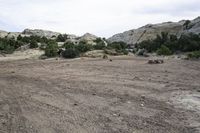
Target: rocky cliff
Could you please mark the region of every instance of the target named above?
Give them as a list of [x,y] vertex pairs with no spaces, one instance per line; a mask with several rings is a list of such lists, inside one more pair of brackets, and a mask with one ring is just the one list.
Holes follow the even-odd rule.
[[109,42],[116,42],[121,41],[125,42],[129,44],[133,44],[133,45],[139,42],[150,39],[154,39],[156,36],[162,32],[168,32],[169,34],[173,34],[179,36],[182,34],[192,33],[199,34],[200,32],[200,17],[197,18],[191,21],[187,20],[183,20],[178,22],[168,22],[157,24],[149,24],[140,28],[127,31],[126,32],[117,34],[109,38],[108,39]]
[[28,35],[32,36],[30,35],[37,36],[44,36],[48,38],[55,37],[56,37],[61,33],[46,30],[37,29],[33,30],[29,29],[26,29],[21,33],[25,35]]
[[16,38],[20,35],[25,36],[32,36],[30,35],[34,36],[38,36],[42,37],[44,36],[48,38],[50,38],[54,36],[55,36],[55,37],[59,35],[61,33],[50,31],[37,29],[33,30],[30,29],[26,29],[22,32],[9,32],[0,30],[0,37],[2,37],[2,38],[7,36],[8,38],[12,38],[12,37]]
[[[44,37],[42,36],[49,38],[55,38],[62,33],[50,31],[46,30],[38,29],[31,30],[33,29],[25,29],[24,31],[20,32],[9,32],[0,30],[0,37],[2,38],[6,37],[11,38],[17,38],[19,35],[24,36],[37,36]],[[85,35],[79,37],[79,36],[74,35],[70,34],[64,34],[67,35],[69,39],[67,40],[70,41],[75,42],[79,42],[84,40],[87,41],[92,44],[94,43],[94,39],[95,41],[98,37],[89,33],[88,33],[84,34]]]

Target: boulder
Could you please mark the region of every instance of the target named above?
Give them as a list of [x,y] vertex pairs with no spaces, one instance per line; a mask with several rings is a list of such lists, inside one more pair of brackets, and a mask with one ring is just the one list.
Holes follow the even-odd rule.
[[156,59],[154,60],[150,60],[149,59],[148,64],[163,64],[164,62],[164,60],[160,59]]

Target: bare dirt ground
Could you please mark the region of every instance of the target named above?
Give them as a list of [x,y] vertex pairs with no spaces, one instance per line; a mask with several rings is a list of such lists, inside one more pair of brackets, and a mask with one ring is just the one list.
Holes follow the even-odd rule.
[[36,49],[27,49],[29,50],[21,51],[16,51],[12,54],[10,54],[2,55],[0,52],[0,61],[11,61],[16,60],[31,59],[37,59],[42,55],[44,54],[44,51]]
[[99,59],[54,60],[45,60],[47,61],[35,60],[1,61],[0,64],[0,133],[200,133],[200,61],[190,61],[175,59],[165,60],[165,64],[153,65],[147,64],[148,58],[130,57],[117,57],[111,62],[107,60]]

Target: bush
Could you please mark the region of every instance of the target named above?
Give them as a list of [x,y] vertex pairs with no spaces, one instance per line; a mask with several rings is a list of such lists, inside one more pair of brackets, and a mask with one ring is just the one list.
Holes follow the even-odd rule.
[[178,51],[187,52],[196,51],[200,50],[200,35],[194,34],[192,33],[184,35],[186,34],[182,34],[180,38],[176,38],[178,37],[174,35],[168,35],[168,33],[164,33],[164,32],[160,34],[162,35],[157,35],[156,39],[152,40],[147,40],[137,44],[134,46],[138,49],[145,49],[149,52],[155,52],[159,50],[160,50],[161,46],[163,45],[167,47],[168,49],[174,53]]
[[0,39],[0,52],[3,53],[8,54],[12,54],[15,50],[16,49],[23,45],[24,44],[19,41],[14,40],[16,39],[1,38]]
[[57,51],[58,53],[58,44],[56,42],[52,41],[48,43],[45,49],[45,55],[48,57],[54,57],[58,55]]
[[66,50],[62,52],[62,56],[65,58],[75,58],[79,56],[79,52],[75,49],[69,48],[70,49],[66,49]]
[[200,51],[196,51],[188,53],[187,57],[189,58],[198,59],[200,58]]
[[36,48],[38,48],[38,44],[37,41],[33,40],[30,42],[30,47],[31,49]]
[[106,48],[106,46],[104,42],[102,41],[93,46],[95,50],[104,50],[102,49]]
[[94,42],[98,43],[97,44],[101,42],[103,42],[101,38],[97,38]]
[[169,48],[163,45],[162,45],[160,49],[157,50],[157,54],[160,55],[171,55],[172,53]]
[[80,42],[75,48],[81,53],[84,53],[88,51],[92,50],[92,45],[90,44],[88,44],[84,42]]
[[124,50],[122,51],[124,55],[128,55],[130,53],[126,50]]
[[124,42],[114,42],[107,45],[109,46],[107,47],[112,48],[116,50],[120,50],[125,49],[129,46]]
[[75,47],[74,43],[72,42],[66,42],[63,46],[63,48],[67,49],[71,48],[74,49]]

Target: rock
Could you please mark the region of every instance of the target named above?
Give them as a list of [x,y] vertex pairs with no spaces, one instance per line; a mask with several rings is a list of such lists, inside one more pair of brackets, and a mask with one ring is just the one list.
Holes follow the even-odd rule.
[[48,38],[56,37],[61,33],[46,30],[38,29],[33,29],[35,30],[29,29],[25,29],[22,33],[22,34],[32,36],[38,36],[43,37],[44,36]]
[[11,71],[11,73],[15,73],[15,71]]
[[161,32],[167,32],[170,34],[177,35],[178,37],[182,34],[192,33],[199,34],[200,32],[200,17],[197,18],[191,21],[190,22],[187,29],[184,29],[186,21],[186,20],[181,21],[177,22],[168,22],[157,24],[149,24],[140,28],[127,31],[123,32],[125,33],[120,33],[113,36],[109,38],[108,39],[109,42],[117,42],[122,41],[128,44],[133,45],[137,43],[141,42],[145,40],[150,40],[155,39],[158,34],[161,34]]
[[144,99],[146,98],[145,95],[142,95],[141,98]]
[[25,51],[29,49],[30,48],[30,44],[26,44],[28,45],[24,45],[16,49],[16,51]]
[[80,37],[80,41],[81,40],[93,41],[97,39],[98,37],[89,33],[88,33],[84,34],[84,35]]
[[8,34],[8,32],[1,30],[0,31],[0,38],[3,38],[7,36]]
[[147,55],[146,54],[146,50],[144,49],[139,49],[136,54],[136,55],[141,56]]
[[108,56],[104,54],[102,58],[104,59],[108,59]]
[[156,59],[154,60],[150,60],[149,59],[148,64],[163,64],[165,62],[161,59]]

